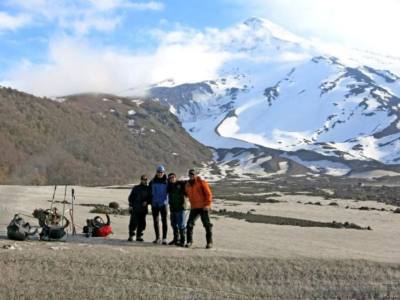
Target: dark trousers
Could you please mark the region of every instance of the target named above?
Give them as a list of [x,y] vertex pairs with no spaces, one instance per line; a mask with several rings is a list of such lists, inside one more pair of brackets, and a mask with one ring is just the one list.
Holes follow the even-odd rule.
[[196,220],[200,217],[204,228],[205,228],[206,232],[206,237],[207,243],[212,243],[212,226],[213,226],[210,221],[209,215],[209,211],[208,210],[204,210],[201,208],[194,208],[196,209],[191,209],[190,212],[187,224],[187,242],[192,244],[193,240],[193,231]]
[[159,220],[159,218],[161,214],[162,228],[162,238],[165,239],[167,238],[167,206],[155,207],[157,206],[152,206],[152,213],[153,217],[154,227],[156,238],[157,239],[161,238],[160,237]]
[[136,233],[137,237],[142,237],[143,235],[143,231],[145,230],[146,226],[146,212],[133,212],[130,217],[129,230],[129,236],[133,236],[135,233],[135,231],[137,231]]

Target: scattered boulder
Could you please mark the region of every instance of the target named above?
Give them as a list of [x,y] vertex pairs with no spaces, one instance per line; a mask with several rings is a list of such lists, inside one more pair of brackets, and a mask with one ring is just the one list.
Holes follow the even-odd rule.
[[330,202],[329,205],[332,206],[339,206],[337,202]]
[[397,208],[392,212],[396,213],[400,213],[400,208]]
[[115,209],[119,209],[119,203],[115,202],[110,202],[109,204],[109,208]]

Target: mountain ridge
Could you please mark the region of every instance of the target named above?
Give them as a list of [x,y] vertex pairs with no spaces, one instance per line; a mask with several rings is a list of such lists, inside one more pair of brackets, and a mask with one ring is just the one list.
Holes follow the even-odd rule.
[[346,172],[338,172],[342,175],[356,172],[360,163],[348,163],[352,161],[359,161],[374,167],[399,170],[400,161],[400,78],[395,71],[389,69],[379,69],[368,64],[349,62],[348,57],[336,57],[321,51],[319,47],[290,33],[269,21],[258,18],[251,18],[242,23],[220,33],[229,36],[218,46],[225,50],[230,50],[234,58],[222,65],[218,78],[208,78],[196,83],[188,83],[163,86],[160,84],[149,89],[149,96],[168,106],[173,113],[178,116],[186,130],[196,139],[207,146],[217,149],[230,149],[237,148],[250,149],[259,147],[278,150],[285,152],[284,158],[291,157],[299,163],[303,163],[294,153],[303,150],[320,155],[332,163],[339,161],[345,166]]

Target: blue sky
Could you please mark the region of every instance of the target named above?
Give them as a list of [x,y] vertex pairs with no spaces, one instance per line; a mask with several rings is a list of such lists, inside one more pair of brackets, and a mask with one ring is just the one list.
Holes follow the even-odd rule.
[[[165,72],[164,68],[173,68],[176,57],[171,61],[163,57],[162,50],[177,56],[186,55],[190,49],[201,59],[214,61],[220,57],[206,53],[213,50],[192,45],[188,48],[181,48],[175,44],[173,50],[165,47],[165,36],[171,37],[173,33],[190,33],[187,38],[194,38],[198,32],[203,32],[208,28],[224,29],[243,21],[251,16],[264,17],[301,36],[311,39],[394,55],[400,52],[400,47],[397,36],[397,14],[400,9],[400,1],[396,0],[216,0],[175,1],[171,0],[148,1],[120,0],[0,0],[0,85],[8,85],[37,94],[51,96],[59,94],[92,90],[102,86],[104,91],[117,91],[131,84],[144,84],[162,78],[153,74],[157,72],[169,76],[174,76],[173,72]],[[154,65],[160,62],[165,63],[162,71]],[[208,70],[198,70],[198,74],[207,75]],[[178,68],[181,73],[177,75],[182,77],[185,70]],[[202,67],[201,63],[190,68]],[[219,64],[215,62],[213,66],[217,68]],[[134,68],[136,72],[130,72]]]
[[[46,53],[50,40],[62,36],[83,37],[98,47],[111,46],[122,47],[128,50],[150,51],[157,47],[157,41],[151,39],[145,32],[157,28],[166,30],[182,26],[200,29],[207,27],[226,27],[240,20],[241,16],[230,13],[234,9],[227,9],[225,1],[154,1],[150,2],[124,1],[97,1],[107,3],[112,7],[112,3],[138,3],[144,5],[141,9],[117,4],[112,8],[102,10],[94,5],[90,5],[90,1],[82,0],[66,0],[62,1],[56,0],[41,1],[29,0],[0,2],[0,12],[9,16],[15,20],[3,21],[0,14],[0,34],[1,38],[0,45],[1,59],[0,66],[2,70],[21,59],[28,59],[33,62],[42,62],[46,60]],[[98,25],[90,24],[90,18],[97,18]],[[77,8],[83,10],[80,14],[75,12]],[[15,3],[25,3],[32,5],[19,5]],[[41,13],[39,3],[44,7]],[[64,13],[56,12],[64,9]],[[85,14],[89,15],[86,20]]]

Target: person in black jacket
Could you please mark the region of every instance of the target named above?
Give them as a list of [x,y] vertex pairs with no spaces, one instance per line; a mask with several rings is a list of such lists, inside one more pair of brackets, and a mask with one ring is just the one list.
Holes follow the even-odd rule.
[[143,242],[143,232],[146,227],[146,216],[148,212],[148,204],[151,204],[151,192],[150,188],[147,183],[147,175],[142,175],[140,179],[140,184],[133,187],[131,192],[129,196],[129,208],[131,213],[129,227],[129,236],[128,241],[132,241],[136,230],[136,241]]
[[186,225],[185,202],[185,187],[186,181],[177,181],[175,172],[168,175],[168,186],[167,188],[169,200],[170,213],[171,225],[173,229],[173,240],[168,244],[170,245],[185,246]]

